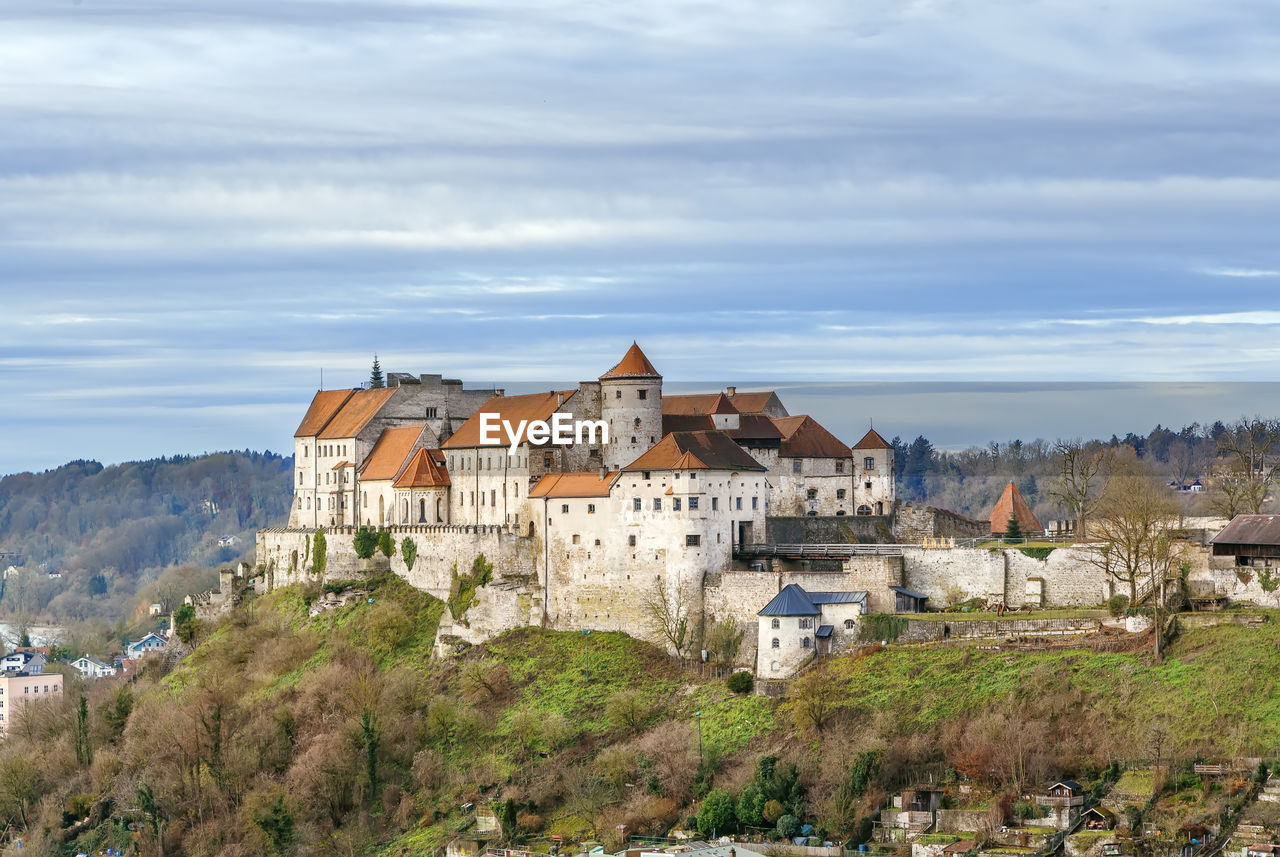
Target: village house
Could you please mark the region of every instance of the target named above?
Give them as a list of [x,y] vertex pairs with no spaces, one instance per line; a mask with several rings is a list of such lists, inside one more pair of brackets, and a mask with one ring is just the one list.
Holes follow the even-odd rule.
[[75,669],[86,679],[91,679],[114,675],[118,672],[115,667],[97,660],[87,655],[85,655],[71,662],[70,666]]
[[857,639],[860,618],[866,606],[867,595],[865,591],[841,592],[807,592],[797,584],[788,584],[758,613],[757,676],[761,678],[786,678],[808,659],[845,648]]
[[42,673],[47,663],[47,657],[44,653],[20,648],[6,655],[0,663],[6,673],[24,672],[33,675],[38,675]]
[[126,647],[125,658],[131,660],[137,660],[152,652],[163,649],[168,643],[168,639],[160,634],[150,632],[138,640],[129,642]]
[[49,700],[60,697],[63,693],[63,677],[56,673],[47,674],[5,670],[0,676],[0,736],[4,735],[23,708],[44,699]]
[[1084,805],[1084,793],[1079,783],[1071,780],[1056,782],[1047,789],[1045,793],[1034,797],[1034,803],[1044,809],[1050,824],[1060,830],[1069,829],[1080,815]]
[[1230,523],[1211,539],[1211,563],[1217,567],[1250,567],[1263,568],[1280,567],[1280,515],[1241,514],[1235,516]]

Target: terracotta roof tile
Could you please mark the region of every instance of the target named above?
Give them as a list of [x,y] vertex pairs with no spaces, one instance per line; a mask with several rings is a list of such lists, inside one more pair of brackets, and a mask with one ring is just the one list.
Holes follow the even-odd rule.
[[634,341],[632,345],[627,351],[620,362],[608,371],[600,376],[600,380],[619,378],[643,378],[647,377],[660,378],[662,377]]
[[423,449],[418,450],[393,484],[394,488],[423,488],[449,486],[451,482],[443,462],[437,462],[435,454],[437,450]]
[[[552,414],[575,394],[576,390],[569,390],[511,396],[496,396],[491,398],[466,420],[441,446],[449,449],[480,447],[480,426],[482,414],[497,414],[499,420],[507,420],[515,427],[522,419],[531,422],[536,420],[549,421]],[[505,432],[500,431],[503,447],[507,444]]]
[[653,447],[627,466],[622,471],[692,469],[735,470],[749,470],[758,471],[766,469],[743,450],[723,431],[678,431],[667,434]]
[[[760,440],[778,440],[782,438],[782,433],[775,425],[772,419],[762,414],[751,413],[739,415],[739,429],[723,429],[724,433],[737,441]],[[671,414],[663,412],[663,428],[664,434],[676,431],[708,431],[715,430],[714,420],[711,416],[703,414],[685,414],[681,413]]]
[[378,388],[374,389],[355,391],[329,423],[321,431],[318,436],[327,439],[356,437],[381,408],[396,392],[396,388]]
[[851,450],[810,416],[800,415],[773,419],[772,421],[781,433],[783,438],[779,453],[781,457],[800,458],[851,458]]
[[732,396],[722,393],[696,394],[663,394],[663,414],[680,414],[687,415],[716,413],[715,408],[720,397],[724,398],[734,409],[743,414],[761,414],[775,395],[774,391],[763,392],[737,392]]
[[394,480],[406,465],[416,445],[426,429],[426,424],[412,424],[385,428],[361,467],[361,477],[362,481],[385,480]]
[[864,436],[853,448],[856,449],[894,449],[893,445],[887,441],[872,428]]
[[1043,527],[1017,489],[1014,483],[1010,481],[995,505],[989,519],[992,533],[997,535],[1005,533],[1010,518],[1016,514],[1020,528],[1026,533],[1031,534],[1043,531]]
[[355,389],[339,389],[341,390],[317,391],[302,421],[295,432],[295,437],[312,437],[317,435],[342,407],[350,396],[354,393]]
[[552,473],[543,476],[528,495],[530,499],[543,498],[608,497],[610,488],[619,474],[611,472],[602,478],[597,472]]

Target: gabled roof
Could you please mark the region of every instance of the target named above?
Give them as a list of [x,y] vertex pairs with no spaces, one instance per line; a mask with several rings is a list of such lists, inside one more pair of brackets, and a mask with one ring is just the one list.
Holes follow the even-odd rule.
[[995,534],[1005,534],[1009,519],[1016,515],[1020,528],[1026,533],[1043,532],[1043,527],[1017,489],[1013,481],[1009,481],[989,517],[991,532]]
[[355,391],[353,388],[327,391],[317,391],[302,421],[295,432],[295,437],[310,437],[318,435],[321,431],[336,414]]
[[[496,414],[499,421],[508,420],[514,428],[523,420],[531,422],[536,420],[549,421],[552,415],[575,394],[577,390],[554,391],[511,396],[493,396],[473,413],[440,447],[448,449],[481,447],[481,418],[483,414]],[[504,430],[499,430],[501,448],[505,449],[508,443]]]
[[799,616],[820,615],[821,610],[809,597],[807,593],[797,584],[788,584],[757,614],[763,616]]
[[772,418],[774,424],[782,434],[782,441],[779,453],[780,457],[801,458],[849,458],[852,454],[850,449],[811,417],[806,415]]
[[426,488],[447,486],[451,484],[447,470],[437,450],[422,448],[415,453],[393,484],[393,488]]
[[627,378],[661,378],[661,376],[636,343],[634,341],[621,360],[607,372],[600,376],[600,380]]
[[354,391],[337,413],[320,432],[318,436],[327,439],[356,437],[377,414],[382,407],[396,392],[396,388],[377,388],[373,389]]
[[383,430],[373,448],[365,459],[360,472],[362,481],[392,480],[397,478],[405,467],[415,446],[427,428],[425,423],[390,427]]
[[725,393],[689,394],[664,394],[662,404],[663,415],[703,415],[716,412],[712,409],[717,406],[718,399],[723,396],[737,412],[744,414],[761,414],[776,396],[774,391],[762,392],[736,392],[731,396]]
[[577,472],[544,475],[528,494],[528,498],[558,498],[607,497],[611,486],[618,476],[617,472],[606,474],[603,478],[596,472]]
[[717,395],[711,404],[707,412],[709,414],[735,414],[740,412],[726,395],[722,393]]
[[1211,539],[1212,544],[1244,544],[1275,545],[1280,544],[1280,515],[1271,515],[1240,514],[1235,516],[1226,527]]
[[[739,415],[739,428],[719,429],[736,441],[771,440],[781,440],[782,434],[770,418],[762,414],[748,413]],[[717,430],[712,416],[705,414],[663,413],[663,434],[678,431],[704,431]]]
[[736,444],[724,431],[678,431],[667,434],[654,446],[630,464],[622,468],[623,471],[699,469],[722,470],[744,470],[761,471],[766,469]]
[[857,449],[894,449],[893,445],[887,441],[873,429],[870,429],[856,445],[852,448]]

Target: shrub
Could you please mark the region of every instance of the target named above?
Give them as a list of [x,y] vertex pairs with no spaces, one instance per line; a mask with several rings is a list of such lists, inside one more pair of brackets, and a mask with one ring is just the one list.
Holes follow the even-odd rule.
[[777,826],[778,834],[785,839],[791,840],[800,834],[802,826],[800,819],[794,815],[786,814],[778,819]]
[[395,554],[395,545],[391,533],[387,530],[383,530],[379,532],[377,539],[377,548],[385,557],[390,558]]
[[728,678],[726,682],[727,688],[732,692],[740,694],[744,694],[750,692],[753,688],[753,679],[752,674],[747,670],[733,672]]
[[356,555],[361,559],[367,559],[371,558],[378,544],[378,534],[366,527],[361,526],[353,538],[353,545]]
[[1124,594],[1117,594],[1107,599],[1106,606],[1109,614],[1114,617],[1120,617],[1126,613],[1129,603],[1129,597]]
[[708,793],[697,813],[697,826],[700,833],[705,836],[720,835],[734,832],[737,825],[734,800],[726,790],[716,789]]
[[408,570],[412,572],[417,554],[417,550],[416,543],[411,538],[406,536],[401,543],[401,554]]
[[327,565],[327,542],[323,528],[320,528],[316,534],[312,546],[312,562],[313,570],[316,575],[323,576]]

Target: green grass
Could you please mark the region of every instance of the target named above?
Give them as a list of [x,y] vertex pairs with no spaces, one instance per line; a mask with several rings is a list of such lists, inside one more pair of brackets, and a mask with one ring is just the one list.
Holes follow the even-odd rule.
[[1044,610],[1009,613],[999,617],[994,611],[966,612],[948,612],[909,614],[908,618],[948,622],[962,621],[1046,619],[1104,618],[1108,615],[1105,610],[1093,608],[1065,608],[1061,609]]

